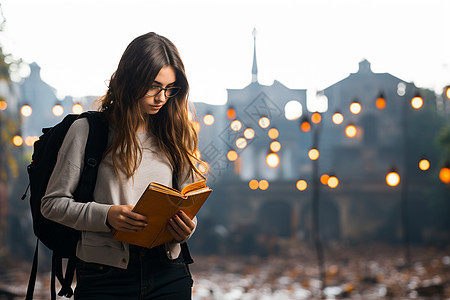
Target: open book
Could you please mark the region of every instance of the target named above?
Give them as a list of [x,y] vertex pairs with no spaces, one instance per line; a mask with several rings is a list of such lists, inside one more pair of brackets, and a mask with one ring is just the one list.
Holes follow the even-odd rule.
[[176,214],[179,210],[183,210],[192,220],[213,190],[206,186],[205,179],[191,184],[184,187],[181,192],[165,185],[153,182],[149,184],[147,189],[140,198],[132,211],[148,216],[148,224],[145,229],[135,232],[114,231],[114,239],[132,244],[150,248],[169,242],[173,240],[173,236],[167,228],[168,220]]

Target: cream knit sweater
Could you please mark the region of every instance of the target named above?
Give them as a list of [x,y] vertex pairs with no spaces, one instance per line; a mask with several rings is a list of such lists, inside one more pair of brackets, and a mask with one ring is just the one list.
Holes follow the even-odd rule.
[[[143,151],[141,164],[132,178],[128,179],[121,173],[121,181],[116,175],[112,166],[112,161],[110,153],[103,159],[99,167],[97,180],[94,192],[94,202],[83,203],[74,201],[73,196],[83,167],[85,147],[89,130],[89,124],[87,118],[82,118],[74,122],[67,133],[58,155],[58,159],[47,187],[46,193],[42,200],[41,212],[47,218],[78,230],[82,231],[82,237],[78,244],[76,253],[78,257],[84,261],[104,264],[126,269],[129,259],[129,244],[114,240],[110,229],[106,226],[107,212],[112,205],[135,204],[150,182],[158,182],[168,186],[172,186],[172,168],[167,158],[156,148],[155,137],[146,133],[138,133],[138,137],[141,143]],[[180,253],[180,243],[173,242],[166,245],[167,254],[171,258],[177,258]],[[110,128],[109,141],[114,133]],[[189,182],[185,182],[179,188],[183,186]]]

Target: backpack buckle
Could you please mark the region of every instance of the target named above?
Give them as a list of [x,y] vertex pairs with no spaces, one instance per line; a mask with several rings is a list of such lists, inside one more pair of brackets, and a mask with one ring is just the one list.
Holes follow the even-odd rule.
[[93,158],[89,158],[86,163],[87,163],[87,165],[91,167],[95,167],[97,164],[97,160]]

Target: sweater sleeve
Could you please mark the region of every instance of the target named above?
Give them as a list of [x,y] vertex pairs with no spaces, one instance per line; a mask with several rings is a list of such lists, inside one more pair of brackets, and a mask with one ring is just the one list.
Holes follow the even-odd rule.
[[83,118],[75,121],[69,129],[65,137],[62,145],[59,151],[56,164],[49,180],[45,195],[42,199],[41,208],[41,212],[44,217],[72,228],[83,231],[96,231],[105,232],[110,231],[106,224],[107,213],[111,205],[94,202],[83,203],[74,201],[73,194],[75,192],[84,164],[84,152],[89,131],[89,124],[87,118]]

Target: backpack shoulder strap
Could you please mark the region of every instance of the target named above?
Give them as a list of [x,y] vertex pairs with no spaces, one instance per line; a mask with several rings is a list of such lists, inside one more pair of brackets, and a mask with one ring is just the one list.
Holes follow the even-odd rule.
[[107,147],[109,127],[103,113],[94,111],[89,111],[80,115],[79,118],[87,117],[89,124],[89,132],[85,150],[84,167],[76,190],[74,196],[75,199],[80,202],[88,202],[93,201],[93,195],[98,171],[98,167],[102,159],[103,154]]

